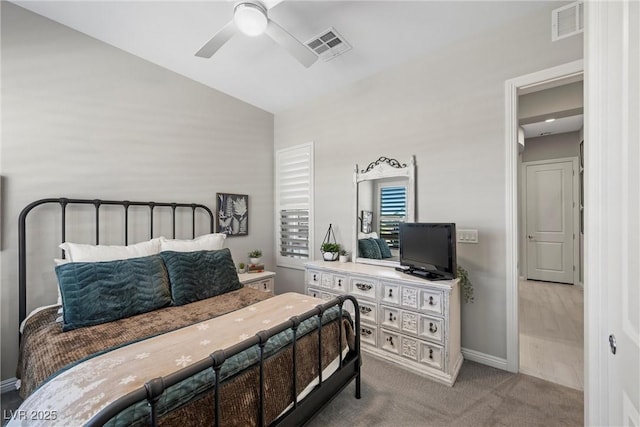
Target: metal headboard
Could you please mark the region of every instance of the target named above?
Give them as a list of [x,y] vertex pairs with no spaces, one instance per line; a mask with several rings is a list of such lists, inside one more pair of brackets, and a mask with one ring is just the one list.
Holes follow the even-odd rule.
[[192,212],[192,236],[196,238],[196,209],[203,209],[209,216],[210,232],[214,232],[214,217],[212,212],[206,205],[191,203],[176,203],[121,201],[90,199],[48,198],[35,201],[26,206],[19,215],[18,245],[19,267],[19,325],[26,317],[27,284],[26,249],[26,219],[29,212],[36,207],[45,204],[59,204],[62,212],[61,228],[62,232],[62,242],[66,242],[66,209],[69,204],[90,205],[95,206],[95,223],[96,227],[95,244],[99,244],[100,206],[105,205],[116,205],[124,207],[124,244],[128,245],[129,206],[149,206],[150,229],[149,236],[153,239],[154,221],[154,207],[170,207],[172,218],[172,238],[176,238],[176,208],[190,208]]

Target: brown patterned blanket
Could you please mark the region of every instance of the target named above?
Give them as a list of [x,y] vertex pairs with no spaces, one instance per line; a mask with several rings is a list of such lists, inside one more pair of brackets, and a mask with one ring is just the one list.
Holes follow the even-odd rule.
[[228,293],[182,306],[169,307],[108,323],[63,332],[61,323],[55,323],[58,307],[49,308],[37,313],[26,321],[23,334],[16,377],[21,380],[20,396],[25,399],[44,381],[63,367],[105,350],[177,329],[234,311],[270,297],[267,293],[245,287]]
[[[268,298],[263,292],[245,288],[220,296],[179,307],[171,307],[106,324],[83,328],[62,333],[60,325],[53,322],[56,316],[56,308],[42,311],[26,322],[17,375],[23,380],[21,394],[26,397],[60,369],[107,349],[121,346],[191,325],[229,313]],[[228,379],[221,388],[223,425],[257,425],[257,367],[253,366]],[[265,410],[267,423],[273,420],[291,404],[293,395],[291,374],[292,354],[290,346],[271,357],[267,363],[266,386],[270,391]],[[188,403],[183,403],[161,417],[161,425],[194,425],[211,424],[213,415],[211,409],[213,389],[198,395]],[[318,376],[317,361],[317,332],[313,332],[300,340],[299,352],[296,358],[298,386],[297,395]],[[339,354],[337,339],[340,326],[343,330],[343,348],[347,348],[347,342],[352,341],[353,335],[349,322],[345,320],[340,325],[334,320],[323,331],[323,344],[322,365],[325,369]],[[136,351],[137,343],[115,351],[127,351],[130,347]],[[194,333],[203,328],[193,326]],[[227,318],[238,316],[230,313]],[[152,340],[164,339],[159,337]]]

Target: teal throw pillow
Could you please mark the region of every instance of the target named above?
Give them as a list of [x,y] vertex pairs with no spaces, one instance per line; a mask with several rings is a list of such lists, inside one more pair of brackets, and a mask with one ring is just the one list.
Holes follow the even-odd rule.
[[381,258],[385,259],[386,258],[391,258],[392,254],[390,249],[386,241],[387,240],[385,240],[381,238],[376,238],[378,239],[373,239],[379,248],[381,253]]
[[218,250],[187,252],[164,251],[159,254],[164,261],[169,275],[172,299],[174,305],[181,305],[223,294],[230,291],[239,289],[243,286],[239,281],[234,261],[228,248]]
[[62,297],[63,311],[63,331],[104,323],[139,314],[170,305],[171,300],[168,275],[161,257],[157,254],[151,256],[104,262],[79,262],[60,265],[55,268]]
[[377,243],[371,238],[366,238],[364,239],[359,239],[358,243],[360,256],[364,258],[375,259],[382,259],[382,255],[379,247]]

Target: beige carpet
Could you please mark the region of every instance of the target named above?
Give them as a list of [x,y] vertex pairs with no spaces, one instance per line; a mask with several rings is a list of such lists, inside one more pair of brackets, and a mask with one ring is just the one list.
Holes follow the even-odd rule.
[[359,401],[354,398],[354,385],[350,385],[323,410],[309,425],[314,427],[341,426],[525,426],[583,426],[583,393],[579,391],[522,374],[517,375],[465,360],[455,385],[451,388],[421,377],[365,354],[362,372],[362,397]]

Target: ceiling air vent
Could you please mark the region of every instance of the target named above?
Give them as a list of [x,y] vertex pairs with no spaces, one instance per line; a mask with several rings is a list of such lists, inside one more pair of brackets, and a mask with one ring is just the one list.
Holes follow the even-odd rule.
[[584,5],[583,1],[577,1],[556,9],[552,11],[552,41],[556,41],[570,36],[578,34],[583,32],[584,22]]
[[328,61],[342,54],[351,49],[351,47],[337,31],[332,27],[307,41],[305,44],[315,52],[319,57],[325,61]]

